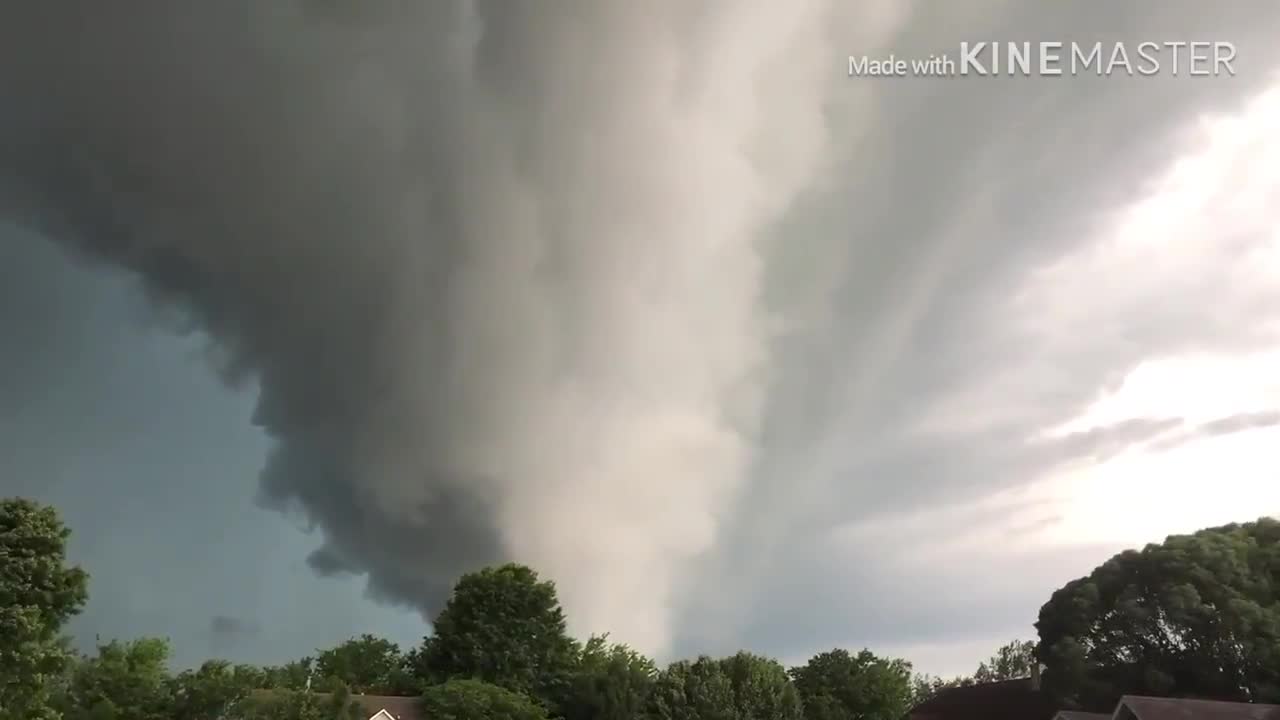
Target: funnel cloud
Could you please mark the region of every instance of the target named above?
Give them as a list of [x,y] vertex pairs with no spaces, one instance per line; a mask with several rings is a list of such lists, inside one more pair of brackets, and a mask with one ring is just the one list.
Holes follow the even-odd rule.
[[212,340],[211,355],[228,382],[258,384],[257,422],[276,443],[260,481],[262,503],[300,513],[323,534],[310,564],[321,573],[365,573],[374,596],[434,613],[459,573],[505,558],[528,562],[555,579],[574,619],[656,650],[668,643],[670,599],[685,563],[712,547],[724,510],[746,474],[770,362],[760,295],[768,230],[815,176],[826,140],[821,98],[829,71],[822,4],[758,2],[690,6],[678,2],[601,6],[486,3],[138,2],[112,7],[83,3],[12,7],[0,13],[0,103],[19,110],[2,128],[6,210],[88,256],[138,272],[157,301],[175,307]]

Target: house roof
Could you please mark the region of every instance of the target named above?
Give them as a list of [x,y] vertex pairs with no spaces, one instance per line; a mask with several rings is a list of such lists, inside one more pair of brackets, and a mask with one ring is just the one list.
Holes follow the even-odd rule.
[[381,710],[385,710],[394,720],[422,720],[423,716],[420,697],[361,695],[352,695],[351,699],[361,707],[370,718],[375,715]]
[[1059,707],[1044,693],[1034,688],[1030,680],[1025,678],[1005,681],[944,689],[928,700],[912,709],[908,715],[908,720],[1052,720]]
[[1127,707],[1138,720],[1280,720],[1280,706],[1258,704],[1170,698],[1159,698],[1139,696],[1124,696],[1117,707],[1117,713]]
[[[361,710],[366,719],[371,720],[383,710],[393,720],[423,720],[420,698],[415,697],[367,695],[353,694],[349,697]],[[250,697],[262,701],[269,701],[280,693],[276,690],[265,689],[252,691]],[[328,698],[328,693],[317,692],[313,695],[319,698]],[[385,716],[376,720],[386,720]]]

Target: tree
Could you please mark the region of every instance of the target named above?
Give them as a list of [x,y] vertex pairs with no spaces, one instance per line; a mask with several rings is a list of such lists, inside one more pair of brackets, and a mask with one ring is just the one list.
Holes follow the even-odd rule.
[[925,702],[944,690],[955,687],[970,686],[975,683],[972,677],[958,677],[947,679],[926,674],[918,674],[913,676],[911,683],[911,694],[909,706],[914,707]]
[[351,700],[350,693],[341,685],[328,688],[324,695],[305,691],[279,689],[253,694],[237,709],[243,720],[362,720],[363,716],[358,705]]
[[270,666],[263,668],[263,679],[260,684],[261,688],[288,690],[303,690],[307,685],[308,679],[313,677],[315,662],[312,657],[304,657],[280,666]]
[[1028,677],[1035,662],[1035,642],[1015,640],[1001,647],[987,660],[980,663],[974,675],[957,677],[949,679],[923,674],[913,675],[911,682],[911,694],[909,706],[914,707],[923,703],[944,690],[956,687],[970,686],[976,683],[993,682]]
[[417,673],[425,685],[457,678],[474,678],[533,697],[550,709],[560,706],[565,700],[578,651],[576,643],[567,635],[565,618],[552,582],[540,580],[535,571],[520,565],[508,564],[465,575],[456,584],[448,601],[433,623],[435,633],[424,640]]
[[732,656],[717,660],[703,656],[692,662],[682,661],[674,663],[658,675],[645,706],[645,716],[654,720],[799,720],[802,716],[802,707],[799,695],[783,666],[772,660],[743,651]]
[[632,720],[642,711],[657,673],[652,661],[624,645],[608,644],[607,635],[591,637],[580,653],[566,701],[560,709],[565,720]]
[[740,652],[720,661],[721,668],[729,681],[737,715],[740,720],[799,720],[803,715],[801,699],[785,668],[774,660],[744,652]]
[[167,641],[156,638],[144,638],[125,643],[114,641],[99,646],[97,656],[80,659],[72,671],[65,699],[66,705],[62,712],[68,720],[171,720],[172,695],[167,669],[169,650]]
[[398,646],[390,641],[367,634],[352,638],[331,649],[320,652],[314,661],[318,676],[335,678],[346,684],[353,692],[363,694],[393,694],[409,691],[410,682],[406,676],[405,660]]
[[863,720],[899,720],[913,704],[914,694],[910,664],[902,660],[881,658],[864,649],[855,656],[843,649],[836,649],[813,656],[805,666],[791,669],[791,673],[802,700],[805,720],[842,720],[847,717]]
[[1036,642],[1013,640],[998,649],[992,657],[980,664],[973,677],[976,682],[982,683],[1030,677],[1036,661],[1035,654]]
[[197,670],[186,670],[170,681],[171,714],[172,720],[215,720],[231,716],[243,706],[253,690],[262,686],[265,676],[261,669],[248,665],[234,665],[222,660],[205,661]]
[[646,704],[646,717],[652,720],[739,720],[733,690],[733,686],[722,665],[712,658],[703,656],[692,662],[682,661],[673,663],[659,674]]
[[1280,702],[1280,521],[1265,519],[1253,523],[1235,524],[1167,538],[1166,542],[1120,553],[1095,570],[1057,590],[1039,612],[1037,653],[1045,668],[1043,685],[1065,701],[1085,708],[1109,709],[1122,693],[1199,697],[1254,702]]
[[50,685],[66,667],[70,655],[59,634],[66,622],[81,609],[87,598],[87,574],[78,567],[68,567],[66,561],[66,543],[70,533],[53,509],[26,499],[0,499],[0,668],[4,668],[4,680],[0,684],[0,720],[38,720],[54,717],[50,702]]
[[423,696],[424,716],[433,720],[547,720],[547,712],[543,707],[526,696],[489,683],[473,679],[454,679],[444,683],[427,687]]

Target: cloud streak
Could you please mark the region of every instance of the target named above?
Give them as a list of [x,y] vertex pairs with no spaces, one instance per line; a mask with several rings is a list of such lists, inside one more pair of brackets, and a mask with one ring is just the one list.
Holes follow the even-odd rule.
[[[948,519],[948,510],[1108,463],[1178,427],[1184,408],[1156,405],[1048,436],[1082,414],[1146,361],[1196,352],[1251,353],[1274,345],[1277,299],[1268,256],[1274,222],[1263,198],[1276,196],[1267,160],[1276,146],[1264,133],[1277,60],[1256,31],[1280,20],[1233,11],[1215,18],[1185,2],[1158,16],[1144,3],[1101,12],[1082,6],[1033,7],[994,2],[925,15],[916,12],[884,46],[855,47],[850,54],[892,53],[908,58],[953,51],[961,40],[1114,42],[1187,38],[1232,39],[1253,69],[1225,81],[1191,85],[1186,77],[1126,78],[891,80],[858,78],[831,114],[853,139],[840,147],[847,180],[793,221],[809,263],[795,277],[828,278],[810,326],[793,336],[766,416],[766,455],[758,465],[723,552],[706,569],[703,602],[686,616],[687,647],[729,649],[743,637],[802,611],[814,627],[842,627],[840,642],[882,641],[889,627],[898,647],[923,646],[976,621],[955,607],[974,586],[883,587],[882,579],[961,563],[1020,599],[1021,617],[993,607],[986,628],[995,644],[1003,633],[1028,634],[1037,601],[1117,545],[1076,536],[1079,553],[1029,539],[1020,545],[1040,559],[976,550],[960,560],[945,551],[974,537],[992,541],[987,531],[1034,520],[1014,510],[973,524]],[[936,513],[916,536],[888,522],[867,543],[833,549],[817,541],[823,530],[924,511]],[[779,633],[770,635],[789,658],[822,648]],[[1160,391],[1174,399],[1189,386],[1164,383]],[[868,597],[882,591],[894,599],[887,605]],[[870,603],[882,610],[873,616],[859,609]],[[1037,561],[1045,573],[1026,572]]]

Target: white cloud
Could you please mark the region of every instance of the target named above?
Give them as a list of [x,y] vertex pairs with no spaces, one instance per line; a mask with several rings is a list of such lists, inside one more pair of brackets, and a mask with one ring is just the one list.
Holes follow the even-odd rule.
[[[813,452],[781,466],[776,490],[758,496],[760,524],[743,523],[742,535],[760,547],[781,536],[776,560],[745,602],[748,633],[796,658],[837,644],[905,655],[927,673],[968,672],[993,649],[1015,636],[1030,637],[1037,610],[1053,590],[1122,549],[1185,531],[1280,511],[1280,493],[1268,478],[1280,464],[1274,413],[1280,406],[1280,256],[1274,208],[1280,208],[1280,150],[1270,131],[1280,124],[1280,91],[1268,89],[1230,113],[1196,115],[1161,131],[1116,125],[1119,106],[1060,119],[1054,143],[1003,135],[980,142],[974,152],[1002,169],[993,175],[960,150],[925,163],[904,148],[900,160],[965,178],[963,196],[951,202],[917,185],[913,215],[899,202],[886,220],[855,218],[869,239],[851,255],[852,289],[836,337],[852,337],[851,349],[808,370],[816,387],[792,422],[814,433]],[[1160,152],[1138,157],[1144,133],[1161,139]],[[810,413],[831,401],[831,416],[814,421]],[[764,567],[757,554],[731,568]],[[1026,168],[1059,167],[1052,178]],[[924,169],[902,177],[928,183]],[[887,192],[906,186],[883,179]]]
[[[1158,330],[1156,346],[1173,352],[1143,359],[1113,391],[1103,393],[1084,413],[1052,431],[1058,436],[1145,418],[1179,418],[1192,427],[1227,418],[1280,411],[1280,147],[1273,134],[1280,121],[1280,89],[1269,90],[1251,102],[1240,114],[1203,121],[1200,145],[1178,159],[1149,195],[1120,216],[1114,232],[1035,278],[1027,293],[1043,303],[1041,321],[1054,332],[1075,328],[1086,334],[1069,342],[1088,343],[1088,328],[1140,329],[1137,320],[1171,311],[1171,324]],[[1054,542],[1148,542],[1165,535],[1280,512],[1280,485],[1274,481],[1280,466],[1280,429],[1271,423],[1228,434],[1169,431],[1179,442],[1152,442],[1095,466],[1076,469],[1052,479],[1049,484],[1062,503],[1064,521],[1046,533]]]

